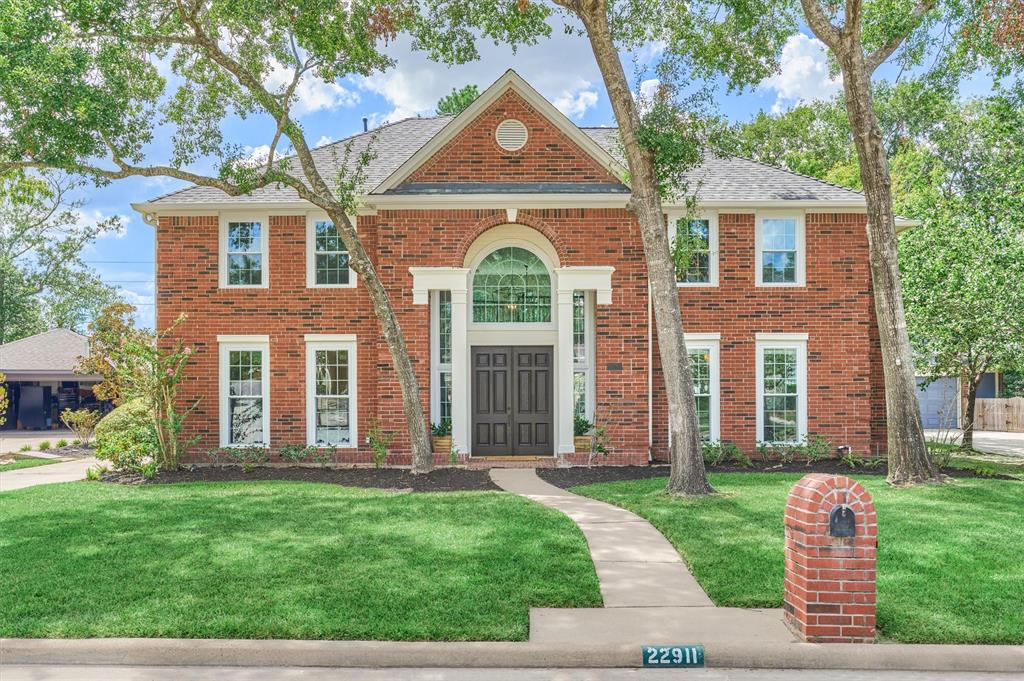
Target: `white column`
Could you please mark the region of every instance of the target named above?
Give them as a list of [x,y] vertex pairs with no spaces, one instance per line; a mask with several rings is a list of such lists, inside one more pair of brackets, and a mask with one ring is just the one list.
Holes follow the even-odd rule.
[[470,407],[470,381],[469,361],[467,288],[464,280],[461,288],[451,287],[452,360],[452,429],[453,445],[459,453],[470,452],[470,430],[471,426]]
[[557,453],[561,455],[574,452],[573,435],[574,396],[573,385],[573,288],[563,288],[563,278],[559,276],[559,287],[557,293],[557,318],[558,334],[557,357],[558,394],[557,425]]

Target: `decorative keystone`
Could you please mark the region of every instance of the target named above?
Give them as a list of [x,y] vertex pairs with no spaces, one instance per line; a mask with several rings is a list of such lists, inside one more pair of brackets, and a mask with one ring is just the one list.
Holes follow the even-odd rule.
[[785,511],[785,567],[784,610],[787,623],[804,641],[822,643],[868,643],[874,641],[876,621],[876,578],[877,516],[871,496],[859,483],[845,476],[821,474],[810,474],[798,481],[790,491]]

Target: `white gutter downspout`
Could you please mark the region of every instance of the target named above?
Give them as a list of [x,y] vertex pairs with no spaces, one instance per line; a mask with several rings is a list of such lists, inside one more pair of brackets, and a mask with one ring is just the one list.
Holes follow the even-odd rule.
[[648,282],[648,317],[647,321],[648,345],[648,442],[648,463],[653,463],[653,345],[652,294],[650,282]]

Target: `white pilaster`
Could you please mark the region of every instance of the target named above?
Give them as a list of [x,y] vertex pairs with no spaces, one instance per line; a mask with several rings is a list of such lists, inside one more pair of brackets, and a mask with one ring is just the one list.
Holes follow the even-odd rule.
[[452,364],[452,429],[453,445],[459,453],[470,452],[470,434],[471,422],[469,397],[471,392],[469,362],[467,290],[464,282],[461,289],[451,288]]
[[557,434],[557,453],[560,455],[574,452],[573,431],[574,402],[573,379],[573,288],[564,288],[560,277],[557,295],[557,315],[558,343],[556,348],[558,385]]

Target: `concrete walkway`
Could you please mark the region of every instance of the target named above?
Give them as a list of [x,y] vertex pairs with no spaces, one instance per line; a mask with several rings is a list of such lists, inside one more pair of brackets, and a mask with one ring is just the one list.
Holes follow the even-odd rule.
[[586,537],[598,576],[606,608],[666,606],[713,606],[712,602],[693,577],[672,545],[646,520],[626,510],[606,503],[576,495],[540,480],[533,469],[491,469],[491,477],[498,486],[560,511],[576,522]]
[[15,490],[40,485],[81,480],[85,478],[86,470],[92,465],[98,463],[94,457],[85,459],[78,459],[66,462],[26,468],[0,473],[0,492]]
[[41,442],[48,441],[53,447],[61,439],[72,441],[76,436],[71,430],[24,431],[12,430],[0,430],[0,454],[20,452],[23,446],[28,445],[32,450],[36,450]]
[[530,641],[545,644],[586,643],[592,645],[632,643],[649,644],[675,644],[734,640],[738,637],[751,643],[788,643],[795,640],[783,621],[781,610],[757,610],[716,607],[694,578],[673,546],[646,520],[622,508],[573,494],[540,480],[533,469],[491,469],[491,477],[498,486],[560,511],[575,521],[586,537],[598,577],[605,607],[570,609],[533,608],[530,614]]

